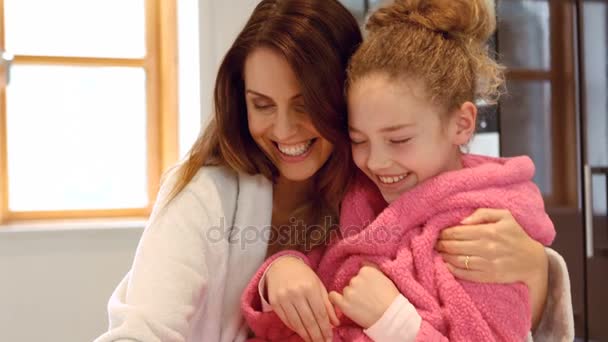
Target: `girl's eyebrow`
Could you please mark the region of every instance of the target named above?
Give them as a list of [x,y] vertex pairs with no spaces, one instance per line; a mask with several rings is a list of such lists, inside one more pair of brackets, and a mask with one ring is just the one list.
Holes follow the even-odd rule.
[[[415,126],[415,124],[398,124],[400,125],[396,125],[387,127],[380,129],[380,132],[384,133],[397,131],[404,128],[411,127]],[[357,132],[361,133],[360,132],[360,131],[354,127],[349,125],[348,127],[350,131]]]
[[389,132],[393,132],[404,128],[409,127],[415,126],[415,124],[399,124],[401,125],[396,125],[387,127],[380,129],[380,132],[385,133]]
[[[392,132],[397,131],[404,128],[416,126],[416,124],[403,124],[401,125],[396,125],[383,128],[379,131],[382,133],[388,133]],[[356,133],[361,133],[361,131],[352,126],[348,125],[348,130],[353,132]]]

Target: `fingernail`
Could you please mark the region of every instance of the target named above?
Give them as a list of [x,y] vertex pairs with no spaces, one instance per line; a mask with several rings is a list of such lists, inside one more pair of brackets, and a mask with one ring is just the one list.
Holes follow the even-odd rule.
[[471,221],[471,217],[468,217],[464,219],[460,222],[462,224],[466,224]]

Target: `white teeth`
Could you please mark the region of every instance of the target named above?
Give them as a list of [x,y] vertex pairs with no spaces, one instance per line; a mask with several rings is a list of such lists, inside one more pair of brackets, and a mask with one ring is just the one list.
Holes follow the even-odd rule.
[[309,140],[309,141],[302,143],[294,145],[289,145],[277,144],[280,151],[285,154],[291,156],[298,156],[302,155],[307,152],[312,143],[313,140]]
[[407,175],[408,174],[403,174],[405,175],[386,177],[382,176],[378,176],[378,177],[381,182],[381,183],[388,184],[392,184],[400,181],[404,179]]

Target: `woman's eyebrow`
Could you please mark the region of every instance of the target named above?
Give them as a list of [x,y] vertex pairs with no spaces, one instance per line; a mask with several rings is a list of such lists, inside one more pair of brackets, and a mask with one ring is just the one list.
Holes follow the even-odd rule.
[[[247,89],[246,92],[247,93],[261,97],[263,97],[267,99],[271,99],[271,97],[262,93],[249,89]],[[303,96],[301,93],[293,96],[292,96],[291,100],[295,100],[300,98]]]
[[247,88],[246,93],[254,95],[261,97],[263,97],[267,99],[271,99],[270,97],[264,94],[248,89]]

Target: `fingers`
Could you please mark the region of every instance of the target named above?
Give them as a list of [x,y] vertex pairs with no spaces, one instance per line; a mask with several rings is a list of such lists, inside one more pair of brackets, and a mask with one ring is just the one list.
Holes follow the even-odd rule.
[[478,240],[480,237],[484,228],[484,225],[471,225],[457,226],[445,229],[441,231],[439,239],[442,240]]
[[330,319],[328,315],[328,311],[322,293],[319,295],[313,295],[308,297],[308,302],[309,306],[312,310],[312,313],[319,329],[320,329],[321,333],[325,340],[331,340],[332,336],[332,327],[330,323]]
[[322,290],[322,299],[324,303],[331,323],[335,326],[339,326],[340,322],[338,318],[333,305],[331,304],[327,291],[323,285]]
[[451,273],[457,278],[463,280],[471,282],[484,283],[490,283],[495,282],[490,277],[488,273],[476,270],[468,270],[460,268],[454,266],[449,263],[446,263],[446,266]]
[[290,303],[289,303],[282,307],[287,317],[288,322],[290,322],[292,330],[295,332],[303,339],[307,342],[311,342],[312,340],[307,331],[300,316],[296,307]]
[[335,305],[336,305],[341,312],[346,313],[347,311],[346,309],[347,305],[345,300],[343,296],[339,293],[335,291],[333,291],[329,293],[329,300]]
[[295,331],[295,329],[291,322],[289,321],[289,317],[287,316],[285,312],[281,306],[275,306],[277,307],[273,307],[273,310],[285,325],[290,329],[294,331]]
[[[447,228],[441,231],[439,236],[439,240],[456,240],[460,241],[473,240],[496,240],[500,238],[504,227],[505,226],[511,227],[507,224],[503,224],[496,222],[481,224],[476,223],[469,225],[458,226]],[[505,223],[509,221],[501,221]]]
[[462,224],[467,224],[467,225],[471,224],[492,223],[498,222],[502,219],[507,218],[511,215],[509,211],[502,209],[488,209],[484,208],[476,210],[473,214],[461,221]]
[[[475,256],[470,256],[467,263],[467,256],[461,255],[453,255],[449,254],[441,253],[443,260],[449,264],[450,264],[456,268],[467,270],[478,271],[486,271],[487,262],[485,259]],[[468,268],[466,267],[468,263]]]
[[480,244],[476,241],[470,241],[448,240],[439,240],[436,245],[436,250],[443,253],[447,254],[458,255],[475,255],[479,254]]
[[[297,302],[297,311],[303,325],[309,336],[313,342],[321,341],[325,341],[326,339],[324,336],[321,326],[321,322],[318,322],[312,309],[310,303],[304,298]],[[325,319],[327,325],[329,326],[329,322],[327,316]],[[326,310],[320,310],[324,312]]]

